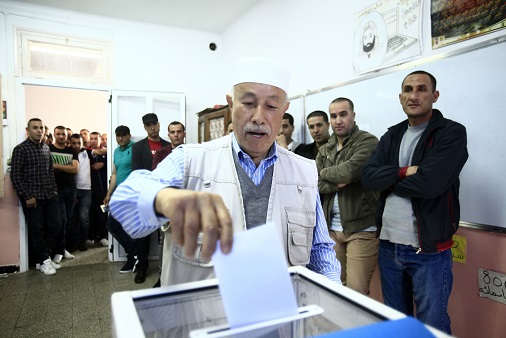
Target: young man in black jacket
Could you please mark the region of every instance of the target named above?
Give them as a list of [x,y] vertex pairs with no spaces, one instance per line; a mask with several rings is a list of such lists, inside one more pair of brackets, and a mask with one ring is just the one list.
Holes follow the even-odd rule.
[[[157,151],[166,146],[170,145],[170,143],[159,136],[160,124],[156,114],[152,113],[148,113],[142,117],[143,124],[148,136],[144,139],[137,142],[132,146],[132,172],[141,169],[152,170],[153,159]],[[139,284],[144,283],[149,264],[148,260],[150,248],[150,236],[146,236],[135,240],[136,244],[138,260],[137,269],[137,273],[134,281]]]

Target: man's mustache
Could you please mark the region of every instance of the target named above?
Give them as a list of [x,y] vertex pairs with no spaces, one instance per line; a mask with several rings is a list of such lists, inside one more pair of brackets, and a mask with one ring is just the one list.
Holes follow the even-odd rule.
[[246,132],[255,133],[263,133],[269,135],[271,135],[272,131],[270,127],[266,126],[262,126],[256,125],[250,122],[248,122],[243,128],[243,132],[248,133]]

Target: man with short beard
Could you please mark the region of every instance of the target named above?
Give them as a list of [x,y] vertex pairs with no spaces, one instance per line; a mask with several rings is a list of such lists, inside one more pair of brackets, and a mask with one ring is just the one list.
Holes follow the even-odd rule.
[[48,146],[40,141],[45,130],[41,120],[37,118],[33,118],[28,121],[26,130],[28,138],[13,149],[11,167],[11,179],[14,190],[19,198],[26,221],[28,232],[35,256],[36,263],[40,265],[40,271],[46,275],[54,275],[61,266],[51,261],[50,255],[62,228],[61,220],[59,214],[59,207],[56,184],[53,169],[51,154]]
[[329,106],[330,121],[333,133],[328,142],[319,149],[316,160],[319,175],[318,186],[326,219],[328,224],[330,237],[336,242],[334,249],[342,267],[341,282],[346,286],[365,295],[369,294],[369,287],[377,262],[379,242],[376,238],[375,215],[378,193],[364,189],[360,180],[362,168],[377,145],[378,139],[373,135],[360,129],[355,121],[356,115],[353,102],[349,98],[339,97],[332,101]]
[[363,52],[367,54],[370,59],[370,54],[373,49],[374,49],[376,40],[376,37],[370,25],[374,25],[373,24],[372,22],[365,27],[362,39],[363,47]]

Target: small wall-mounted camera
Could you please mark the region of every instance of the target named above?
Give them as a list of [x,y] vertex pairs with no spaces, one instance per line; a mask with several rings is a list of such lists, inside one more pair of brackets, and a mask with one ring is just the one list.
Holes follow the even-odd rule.
[[217,45],[214,43],[210,43],[209,46],[210,50],[215,51],[217,49]]

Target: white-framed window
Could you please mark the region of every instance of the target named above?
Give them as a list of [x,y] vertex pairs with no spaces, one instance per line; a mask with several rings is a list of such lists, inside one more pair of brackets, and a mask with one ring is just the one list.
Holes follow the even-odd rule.
[[66,80],[78,82],[97,84],[112,84],[111,61],[112,44],[108,41],[92,41],[66,36],[62,36],[18,29],[16,33],[18,51],[17,56],[16,75],[21,77]]

